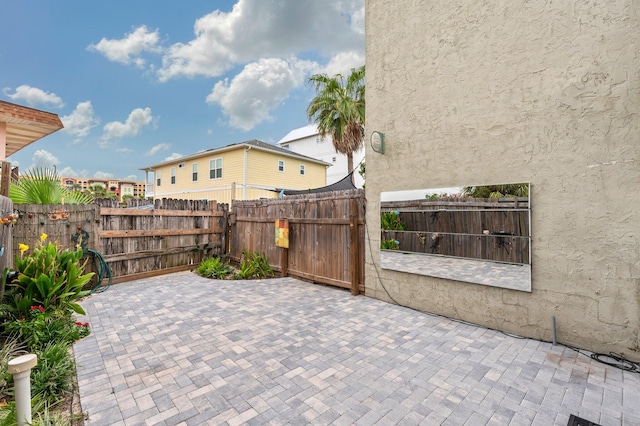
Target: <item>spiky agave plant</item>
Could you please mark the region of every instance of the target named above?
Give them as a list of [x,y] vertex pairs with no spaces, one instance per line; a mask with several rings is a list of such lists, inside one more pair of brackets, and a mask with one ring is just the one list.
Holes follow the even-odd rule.
[[93,202],[93,197],[89,194],[76,191],[72,191],[65,187],[55,171],[47,168],[37,168],[28,171],[17,180],[13,180],[10,186],[9,197],[15,204],[89,204]]

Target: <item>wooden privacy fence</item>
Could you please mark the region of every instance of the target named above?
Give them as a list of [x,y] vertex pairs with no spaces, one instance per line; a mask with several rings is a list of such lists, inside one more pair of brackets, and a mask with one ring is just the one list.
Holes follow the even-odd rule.
[[[274,269],[288,275],[316,282],[350,289],[354,295],[364,291],[364,245],[365,203],[364,190],[351,190],[346,191],[288,196],[283,198],[266,200],[234,201],[229,219],[230,225],[230,257],[235,260],[239,260],[244,250],[266,254],[270,264]],[[289,248],[285,249],[275,246],[275,222],[280,219],[287,219],[289,226]]]
[[396,240],[400,251],[442,255],[520,264],[530,264],[530,211],[528,198],[511,198],[489,199],[467,198],[442,198],[434,200],[390,201],[381,203],[381,215],[397,212],[405,230],[382,230],[381,241]]
[[[19,256],[19,244],[24,243],[33,248],[44,232],[48,235],[47,241],[55,241],[63,248],[75,249],[76,244],[81,243],[87,248],[87,257],[93,249],[112,270],[114,283],[195,268],[205,257],[223,254],[226,243],[226,234],[228,205],[209,201],[175,200],[156,200],[154,204],[139,204],[136,200],[129,204],[131,208],[120,208],[114,200],[102,199],[91,205],[13,205],[21,217],[13,228],[13,256]],[[90,261],[88,271],[94,268]]]

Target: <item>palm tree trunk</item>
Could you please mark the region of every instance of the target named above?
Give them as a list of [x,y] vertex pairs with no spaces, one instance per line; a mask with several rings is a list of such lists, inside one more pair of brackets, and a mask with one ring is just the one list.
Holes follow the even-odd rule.
[[353,171],[353,155],[352,153],[348,153],[347,156],[347,160],[348,164],[347,165],[348,169],[348,173],[354,172]]

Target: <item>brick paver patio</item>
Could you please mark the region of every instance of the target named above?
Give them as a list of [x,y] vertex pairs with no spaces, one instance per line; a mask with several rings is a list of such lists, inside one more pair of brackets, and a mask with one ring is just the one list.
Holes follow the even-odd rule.
[[341,425],[566,425],[572,414],[603,425],[640,425],[640,375],[611,367],[562,346],[506,335],[497,331],[453,321],[329,287],[320,286],[290,278],[255,281],[213,281],[185,272],[117,285],[82,302],[93,334],[74,345],[82,407],[89,416],[88,425],[238,425],[242,424]]

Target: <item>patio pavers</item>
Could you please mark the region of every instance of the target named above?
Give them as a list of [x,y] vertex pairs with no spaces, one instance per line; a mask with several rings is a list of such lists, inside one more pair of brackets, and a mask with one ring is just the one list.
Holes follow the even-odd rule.
[[361,296],[352,296],[346,291],[287,278],[256,281],[214,281],[186,272],[119,284],[82,302],[93,334],[74,345],[82,408],[90,416],[87,425],[238,425],[243,424],[426,425],[566,425],[572,414],[603,425],[640,425],[640,375],[608,366],[563,346],[513,336]]

